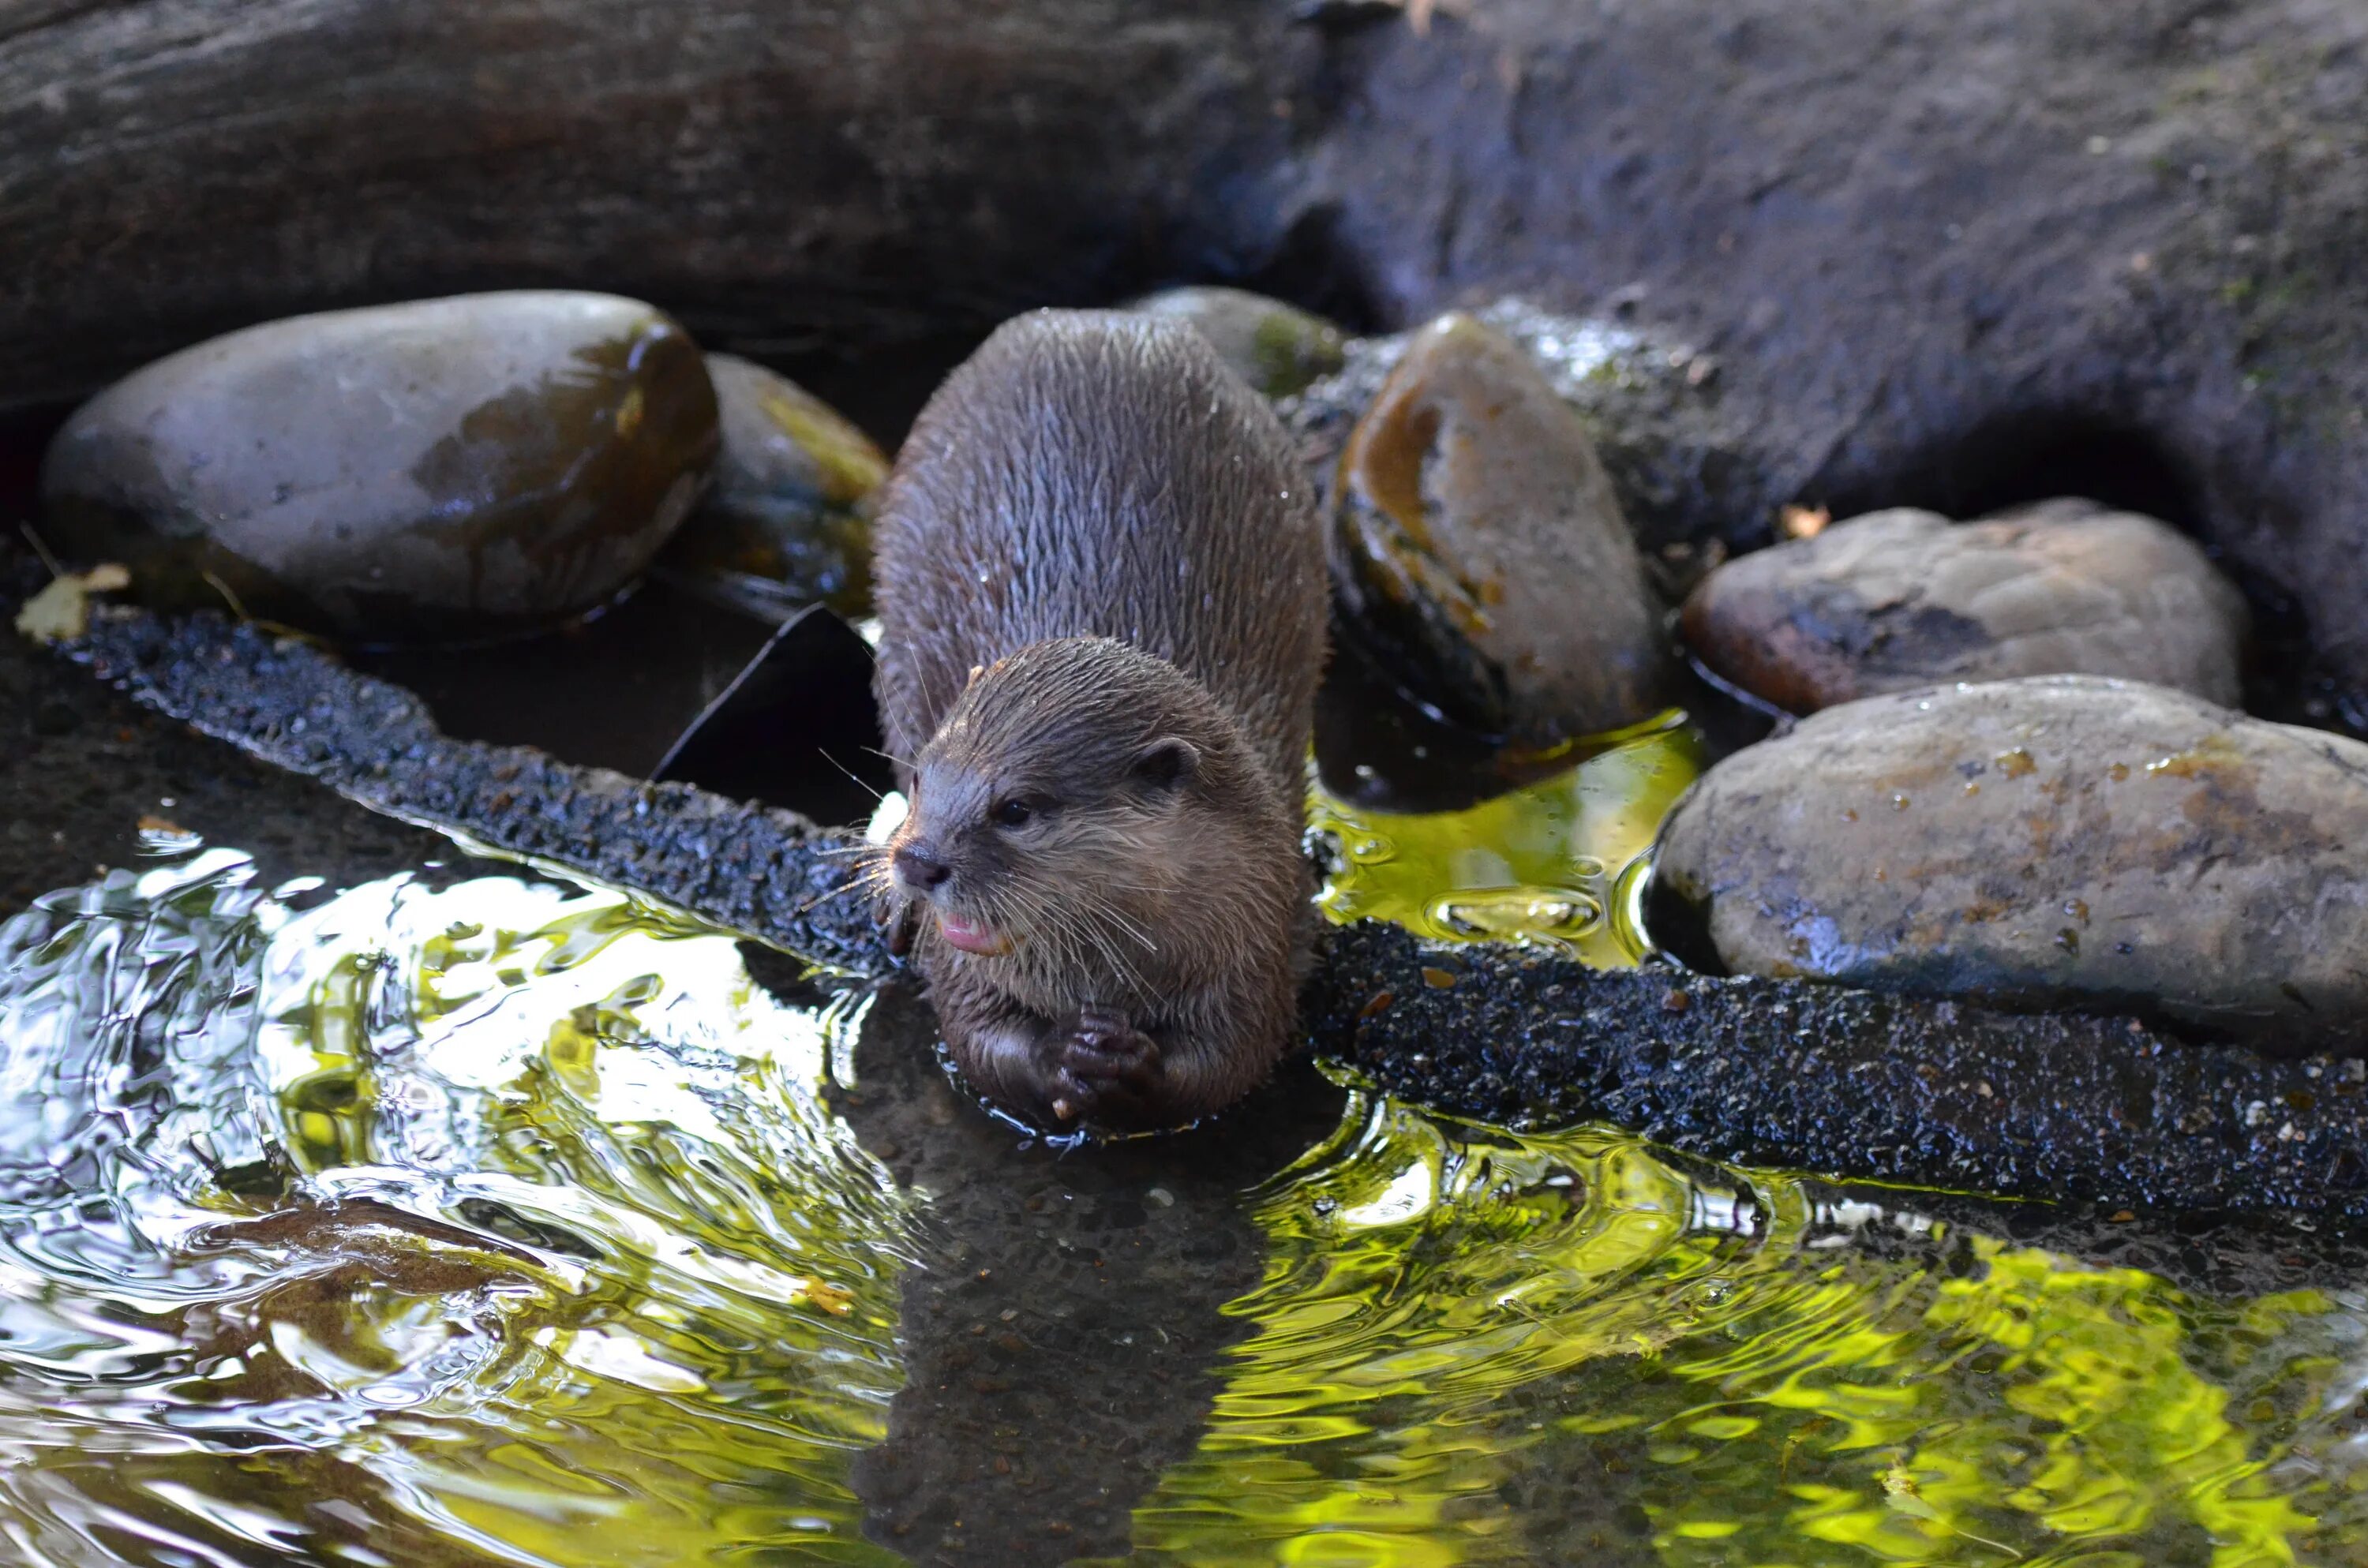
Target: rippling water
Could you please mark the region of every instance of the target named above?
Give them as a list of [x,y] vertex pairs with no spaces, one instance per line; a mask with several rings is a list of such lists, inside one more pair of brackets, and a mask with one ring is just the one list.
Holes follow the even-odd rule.
[[1406,814],[1359,808],[1315,787],[1310,794],[1310,829],[1332,865],[1317,900],[1327,916],[1343,924],[1362,918],[1387,920],[1436,939],[1504,941],[1536,946],[1601,967],[1632,965],[1649,949],[1636,903],[1648,852],[1668,812],[1705,766],[1706,742],[1682,713],[1671,710],[1577,765],[1462,810]]
[[0,1553],[28,1563],[639,1564],[1106,1559],[1220,1564],[2050,1562],[2091,1566],[2368,1562],[2368,1298],[2354,1288],[2214,1298],[1919,1216],[1932,1202],[1679,1161],[1601,1129],[1520,1137],[1301,1080],[1314,1129],[1067,1158],[1019,1149],[945,1088],[906,1005],[787,972],[723,936],[606,893],[518,877],[261,889],[237,852],[159,835],[148,864],[51,897],[0,929]]

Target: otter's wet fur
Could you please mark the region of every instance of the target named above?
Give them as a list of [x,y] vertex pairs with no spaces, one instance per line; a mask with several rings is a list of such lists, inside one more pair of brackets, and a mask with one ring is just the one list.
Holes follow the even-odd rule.
[[918,909],[913,949],[957,1063],[982,1094],[1037,1124],[1116,1131],[1181,1124],[1227,1104],[1264,1078],[1290,1042],[1312,915],[1302,841],[1304,767],[1329,606],[1320,530],[1289,439],[1265,403],[1185,324],[1122,313],[1041,312],[1008,322],[943,383],[917,421],[888,484],[874,531],[880,708],[911,812],[888,846],[892,898]]

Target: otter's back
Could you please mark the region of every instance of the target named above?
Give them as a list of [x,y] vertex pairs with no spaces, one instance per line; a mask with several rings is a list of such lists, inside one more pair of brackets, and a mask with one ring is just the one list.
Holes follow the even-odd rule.
[[1281,425],[1257,394],[1227,371],[1194,329],[1179,322],[1111,312],[1042,311],[1006,323],[935,393],[902,449],[875,527],[874,584],[882,628],[879,690],[891,753],[914,757],[977,666],[1036,641],[1087,634],[1114,637],[1167,659],[1195,676],[1240,720],[1273,767],[1286,799],[1297,799],[1328,612],[1326,568],[1310,493]]

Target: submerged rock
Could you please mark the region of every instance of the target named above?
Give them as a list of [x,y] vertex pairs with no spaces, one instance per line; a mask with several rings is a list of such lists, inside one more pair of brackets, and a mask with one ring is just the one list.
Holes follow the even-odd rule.
[[1664,704],[1668,674],[1659,607],[1605,472],[1584,427],[1520,347],[1474,318],[1450,314],[1417,334],[1349,437],[1332,502],[1335,586],[1353,628],[1405,686],[1460,723],[1533,747],[1618,728],[1650,716]]
[[780,605],[825,602],[845,616],[869,613],[871,499],[887,473],[888,460],[864,433],[815,396],[774,371],[733,355],[710,354],[706,361],[719,407],[722,439],[711,491],[666,551],[667,567]]
[[1801,713],[1873,695],[1945,682],[2081,673],[2153,681],[2231,707],[2241,699],[2240,665],[2249,620],[2243,598],[2188,539],[2152,518],[2066,498],[1960,524],[1930,512],[1905,507],[1869,514],[1731,562],[1713,572],[1688,598],[1680,621],[1687,642],[1716,675],[1776,705]]
[[1281,397],[1300,392],[1317,379],[1339,371],[1344,362],[1345,335],[1328,321],[1275,299],[1242,290],[1214,286],[1192,286],[1167,290],[1133,301],[1126,309],[1184,319],[1199,329],[1227,365],[1265,396]]
[[1664,832],[1657,873],[1662,891],[1693,908],[1720,960],[1733,971],[2026,1005],[2132,1007],[2281,1048],[2368,1043],[2368,744],[2255,720],[2169,688],[2086,676],[2048,676],[1880,697],[1831,709],[1713,767],[1675,811]]
[[636,576],[691,508],[717,445],[716,403],[697,348],[677,324],[646,303],[589,293],[512,292],[465,296],[293,318],[233,333],[151,364],[82,406],[51,443],[41,475],[48,540],[62,556],[124,562],[142,597],[162,607],[211,605],[356,642],[479,637],[536,628],[604,604]]

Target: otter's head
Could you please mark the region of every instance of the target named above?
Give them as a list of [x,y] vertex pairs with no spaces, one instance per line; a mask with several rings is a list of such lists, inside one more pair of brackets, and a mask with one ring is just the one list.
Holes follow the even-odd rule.
[[1040,642],[977,671],[913,765],[910,812],[889,843],[892,885],[898,899],[918,904],[944,944],[1006,974],[1017,989],[1109,998],[1156,993],[1214,936],[1185,911],[1221,907],[1236,868],[1292,859],[1297,834],[1238,726],[1201,685],[1167,662],[1107,638]]

